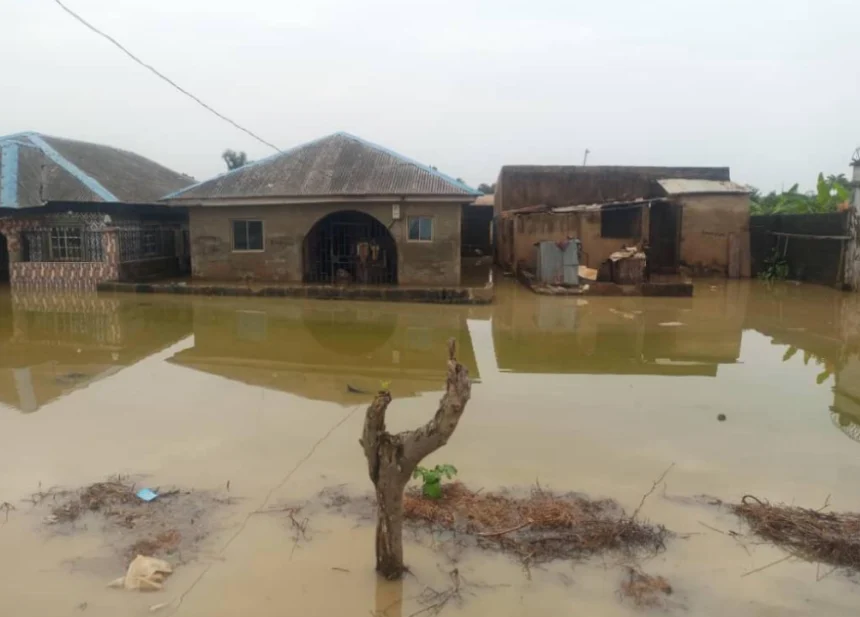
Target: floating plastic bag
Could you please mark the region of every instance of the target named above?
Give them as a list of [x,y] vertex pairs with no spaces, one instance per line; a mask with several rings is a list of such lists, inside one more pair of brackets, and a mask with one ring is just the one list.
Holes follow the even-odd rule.
[[165,578],[172,573],[172,566],[164,560],[138,555],[129,565],[126,575],[111,582],[108,587],[121,588],[128,590],[151,591],[157,591],[162,589]]

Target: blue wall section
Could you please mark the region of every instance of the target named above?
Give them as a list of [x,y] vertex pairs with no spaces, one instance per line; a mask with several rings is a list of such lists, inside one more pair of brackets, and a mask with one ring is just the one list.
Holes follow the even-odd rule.
[[15,142],[11,140],[0,145],[0,207],[7,208],[18,208],[18,159],[19,145]]

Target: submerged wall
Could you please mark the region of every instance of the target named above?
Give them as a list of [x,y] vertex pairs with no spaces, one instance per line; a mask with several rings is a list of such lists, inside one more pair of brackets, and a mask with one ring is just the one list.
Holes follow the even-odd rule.
[[748,194],[700,194],[677,196],[673,201],[682,205],[680,258],[683,265],[691,269],[694,275],[710,275],[729,276],[733,278],[750,277],[750,203]]
[[[671,199],[681,207],[680,262],[695,275],[716,275],[736,277],[750,277],[749,221],[749,200],[747,195],[717,194],[680,196]],[[582,264],[596,269],[614,252],[625,246],[635,245],[649,238],[650,228],[649,208],[643,208],[636,234],[625,238],[603,237],[601,220],[604,212],[597,210],[564,213],[538,212],[502,216],[497,221],[496,253],[498,262],[512,271],[521,265],[533,270],[536,261],[535,244],[541,241],[559,241],[569,237],[581,239],[582,247]]]
[[[791,279],[838,286],[842,284],[845,266],[842,240],[818,240],[810,238],[795,237],[800,235],[815,236],[843,236],[848,234],[848,212],[841,213],[765,215],[752,216],[750,220],[751,237],[752,275],[758,275],[765,267],[765,262],[777,249],[780,256],[784,256],[789,266],[789,275]],[[796,234],[791,237],[779,236],[774,233],[785,233]]]
[[560,241],[570,237],[579,239],[582,244],[582,264],[595,269],[612,254],[624,245],[637,244],[641,239],[641,235],[624,238],[605,238],[601,236],[601,211],[590,211],[588,212],[560,213],[547,212],[519,215],[501,219],[499,224],[498,253],[500,263],[507,268],[513,270],[521,266],[534,270],[536,263],[535,243],[542,241]]
[[[382,203],[348,203],[257,206],[194,207],[189,209],[192,264],[192,276],[202,280],[225,281],[251,280],[291,283],[300,283],[303,279],[303,243],[314,224],[328,214],[341,211],[357,211],[373,216],[391,232],[397,248],[397,278],[400,285],[459,285],[461,265],[461,204],[439,203],[405,203],[400,206],[400,220],[392,220],[392,202]],[[232,251],[231,220],[263,220],[264,247],[262,251]],[[409,242],[406,220],[410,216],[431,216],[434,220],[432,242]]]

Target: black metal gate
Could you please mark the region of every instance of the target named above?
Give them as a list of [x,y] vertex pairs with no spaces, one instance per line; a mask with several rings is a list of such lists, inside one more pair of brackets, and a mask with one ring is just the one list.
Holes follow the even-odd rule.
[[304,242],[304,281],[308,283],[339,284],[397,284],[397,258],[396,245],[388,229],[372,216],[357,211],[344,211],[331,214],[317,222],[307,235]]

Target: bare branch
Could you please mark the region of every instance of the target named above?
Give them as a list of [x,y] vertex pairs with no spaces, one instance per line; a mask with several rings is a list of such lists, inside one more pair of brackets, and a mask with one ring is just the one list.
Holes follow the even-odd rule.
[[648,498],[664,480],[668,473],[672,470],[675,465],[674,461],[653,483],[651,488],[643,495],[639,504],[631,516],[629,520],[635,520],[644,505],[645,502]]
[[793,558],[795,556],[790,554],[782,558],[775,561],[769,563],[763,566],[747,572],[741,575],[741,578],[748,576],[752,574],[760,572],[773,566],[777,565]]
[[426,424],[417,430],[402,432],[397,436],[403,446],[404,467],[411,466],[408,473],[424,458],[447,443],[457,426],[471,394],[471,383],[467,369],[456,360],[456,344],[453,338],[448,343],[449,358],[447,368],[446,391],[433,418]]
[[499,531],[479,533],[474,534],[483,537],[494,537],[504,535],[523,528],[530,525],[535,522],[531,519],[527,519],[526,521],[513,527]]
[[385,424],[385,415],[387,408],[391,401],[391,393],[387,390],[381,390],[376,395],[367,410],[365,420],[362,437],[360,441],[368,461],[369,477],[375,484],[379,477],[379,447],[385,436],[387,436]]

